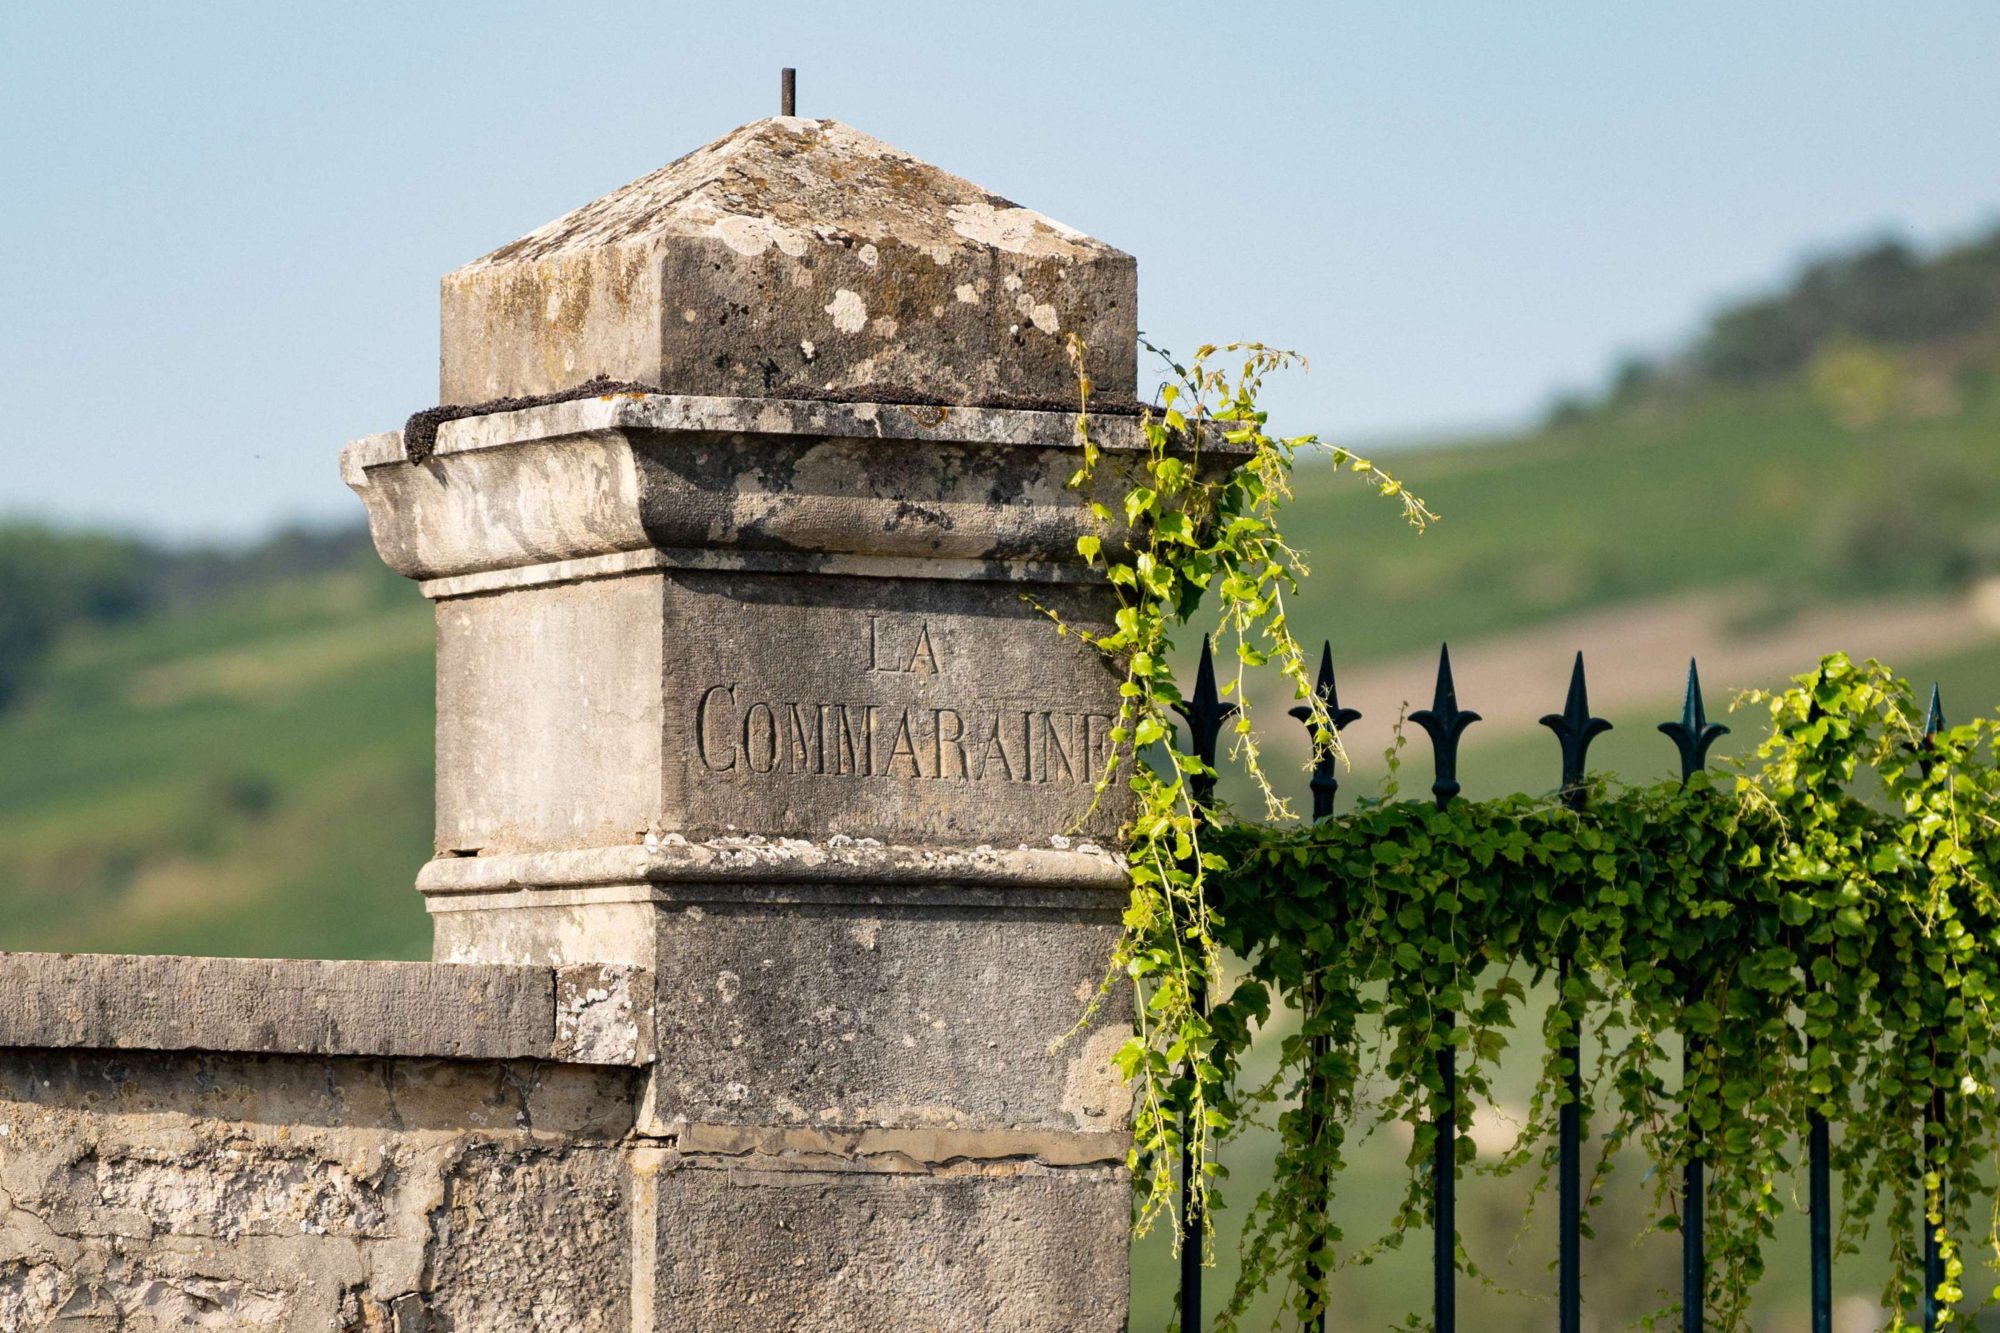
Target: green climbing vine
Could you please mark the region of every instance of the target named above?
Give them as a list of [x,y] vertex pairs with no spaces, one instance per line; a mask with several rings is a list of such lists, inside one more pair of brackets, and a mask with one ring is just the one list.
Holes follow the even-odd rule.
[[[1439,1052],[1456,1052],[1458,1124],[1494,1108],[1490,1072],[1522,1028],[1539,1030],[1540,1076],[1514,1147],[1481,1161],[1469,1136],[1454,1145],[1462,1169],[1549,1178],[1570,1039],[1583,1039],[1583,1091],[1601,1144],[1584,1195],[1592,1204],[1618,1150],[1634,1145],[1650,1160],[1658,1225],[1679,1226],[1681,1168],[1693,1156],[1707,1165],[1707,1312],[1715,1327],[1741,1327],[1810,1114],[1827,1118],[1844,1193],[1840,1247],[1852,1251],[1872,1217],[1887,1219],[1893,1272],[1883,1301],[1903,1329],[1923,1302],[1922,1228],[1944,1240],[1946,1318],[1963,1298],[1957,1240],[1977,1233],[2000,1261],[2000,1225],[1973,1212],[2000,1190],[1993,1156],[2000,1021],[2000,718],[1926,732],[1911,689],[1881,666],[1832,654],[1785,690],[1744,696],[1770,723],[1750,755],[1718,774],[1660,786],[1591,785],[1580,806],[1528,796],[1436,807],[1386,796],[1312,825],[1295,821],[1263,767],[1246,689],[1251,672],[1272,670],[1307,707],[1321,753],[1338,746],[1284,612],[1307,568],[1278,525],[1293,466],[1314,438],[1271,436],[1258,397],[1266,377],[1294,358],[1256,344],[1203,348],[1184,364],[1162,354],[1165,385],[1113,468],[1081,378],[1079,487],[1095,524],[1078,546],[1118,593],[1111,627],[1085,636],[1120,672],[1121,707],[1098,794],[1129,800],[1130,897],[1111,984],[1130,986],[1135,1028],[1116,1061],[1135,1089],[1132,1164],[1140,1231],[1173,1213],[1183,1125],[1201,1167],[1191,1207],[1205,1213],[1223,1203],[1217,1148],[1252,1122],[1274,1119],[1280,1145],[1275,1183],[1247,1208],[1241,1278],[1216,1326],[1237,1328],[1256,1293],[1275,1287],[1300,1316],[1319,1308],[1314,1275],[1366,1260],[1427,1220]],[[1253,819],[1197,806],[1199,781],[1213,774],[1176,733],[1173,647],[1197,620],[1216,636],[1234,716],[1220,765],[1245,771],[1263,800]],[[1412,1130],[1403,1197],[1388,1235],[1348,1240],[1327,1216],[1353,1136],[1399,1120]],[[1436,516],[1370,461],[1335,448],[1331,458],[1398,502],[1419,531]],[[1267,1026],[1280,1033],[1275,1077],[1248,1083],[1248,1048]],[[1577,960],[1559,993],[1537,999],[1564,954]]]

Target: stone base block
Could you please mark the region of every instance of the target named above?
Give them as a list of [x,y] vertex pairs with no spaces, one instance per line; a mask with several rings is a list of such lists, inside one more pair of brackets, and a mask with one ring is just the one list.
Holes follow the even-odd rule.
[[666,1164],[655,1180],[658,1269],[651,1277],[654,1329],[707,1333],[767,1333],[771,1330],[812,1330],[816,1333],[998,1333],[1122,1333],[1127,1317],[1129,1182],[1122,1168],[1047,1168],[1000,1162],[927,1173],[834,1172],[684,1159]]
[[[1127,987],[1114,985],[1083,1030],[1075,1030],[1097,996],[1118,934],[1123,896],[1107,890],[994,891],[857,884],[837,886],[625,885],[574,903],[537,891],[432,899],[441,953],[551,961],[578,951],[641,962],[654,975],[657,1061],[640,1123],[643,1133],[671,1135],[686,1123],[781,1127],[1048,1131],[1123,1137],[1131,1094],[1110,1063],[1130,1031]],[[617,891],[639,901],[607,902]]]

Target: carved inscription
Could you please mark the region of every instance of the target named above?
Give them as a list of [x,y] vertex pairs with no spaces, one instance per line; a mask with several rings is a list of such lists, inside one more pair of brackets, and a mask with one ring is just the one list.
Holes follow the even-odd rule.
[[[693,733],[701,765],[713,773],[898,779],[951,782],[1092,785],[1109,753],[1113,717],[1105,713],[932,701],[907,703],[809,698],[729,679],[701,689],[694,704]],[[897,676],[933,683],[945,670],[938,643],[926,621],[872,616],[868,619],[861,676]]]
[[927,622],[919,621],[916,633],[906,656],[900,651],[900,643],[892,630],[885,644],[880,616],[869,616],[868,661],[867,671],[871,674],[938,674],[940,666],[930,635]]

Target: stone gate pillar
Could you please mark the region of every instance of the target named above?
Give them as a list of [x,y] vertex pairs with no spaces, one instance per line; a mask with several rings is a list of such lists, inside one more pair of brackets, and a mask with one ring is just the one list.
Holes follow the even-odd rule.
[[[635,1327],[665,1329],[1122,1329],[1127,1279],[1126,1092],[1106,1063],[1124,1033],[1122,1003],[1053,1054],[1103,976],[1125,890],[1108,845],[1125,812],[1117,794],[1092,810],[1092,783],[1108,749],[1117,682],[1088,648],[1057,634],[1046,612],[1098,625],[1110,608],[1074,551],[1080,531],[1064,333],[1088,340],[1100,404],[1133,398],[1136,265],[1129,256],[834,122],[783,117],[754,123],[453,273],[443,282],[442,402],[554,395],[598,376],[641,387],[447,420],[430,440],[385,434],[351,444],[342,459],[384,559],[437,603],[437,849],[420,874],[441,962],[640,963],[655,977],[657,1050],[634,1126]],[[1130,418],[1107,424],[1108,444],[1133,443]]]

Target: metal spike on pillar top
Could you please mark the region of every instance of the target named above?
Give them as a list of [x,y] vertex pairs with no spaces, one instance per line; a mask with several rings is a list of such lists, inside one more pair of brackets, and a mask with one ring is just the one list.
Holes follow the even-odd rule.
[[[1331,814],[1339,783],[1337,775],[1337,757],[1332,746],[1320,748],[1315,726],[1315,707],[1310,704],[1302,704],[1289,709],[1289,714],[1307,727],[1315,751],[1310,786],[1313,796],[1315,821]],[[1323,643],[1322,659],[1314,693],[1335,736],[1363,715],[1357,710],[1339,705],[1336,679],[1329,640]]]
[[1562,752],[1562,795],[1573,804],[1580,800],[1586,769],[1588,747],[1596,737],[1612,729],[1612,725],[1608,720],[1590,715],[1583,655],[1580,650],[1576,655],[1564,712],[1542,716],[1540,724],[1550,728],[1559,738]]
[[1482,720],[1480,713],[1459,709],[1447,643],[1442,647],[1432,707],[1411,714],[1409,720],[1425,730],[1433,743],[1436,776],[1431,790],[1440,809],[1445,806],[1462,790],[1457,778],[1458,747],[1463,733],[1473,723]]
[[781,71],[781,115],[787,117],[796,117],[796,68],[784,67]]
[[1708,751],[1713,742],[1730,730],[1727,726],[1710,723],[1707,718],[1695,659],[1690,658],[1682,718],[1658,724],[1657,729],[1673,740],[1679,752],[1682,770],[1681,777],[1684,784],[1705,767]]

